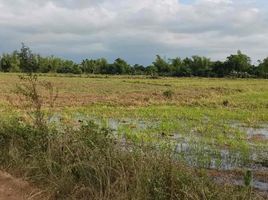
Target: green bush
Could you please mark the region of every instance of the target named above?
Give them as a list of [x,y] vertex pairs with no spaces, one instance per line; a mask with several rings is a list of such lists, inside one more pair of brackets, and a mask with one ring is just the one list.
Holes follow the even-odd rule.
[[166,98],[170,99],[174,96],[174,92],[171,90],[167,90],[163,92],[163,96]]

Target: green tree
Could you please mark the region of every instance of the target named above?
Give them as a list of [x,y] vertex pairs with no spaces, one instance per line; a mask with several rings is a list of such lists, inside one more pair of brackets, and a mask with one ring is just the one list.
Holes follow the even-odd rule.
[[81,64],[81,68],[84,73],[95,74],[98,70],[98,68],[96,60],[90,59],[91,60],[87,59],[85,60],[83,60]]
[[181,58],[177,57],[173,59],[170,59],[171,67],[172,75],[175,76],[181,76],[181,69],[183,66],[183,60],[182,62]]
[[193,75],[198,76],[206,76],[210,73],[209,72],[211,66],[211,62],[209,58],[197,56],[192,56],[192,60],[189,65],[189,66],[191,69]]
[[237,52],[238,53],[234,55],[230,55],[227,59],[225,63],[226,71],[229,73],[233,71],[240,72],[246,72],[250,69],[251,65],[251,61],[250,57],[249,57],[241,52],[239,49]]
[[264,61],[259,61],[259,63],[258,67],[255,68],[255,75],[266,78],[268,78],[268,57],[266,58],[262,60]]
[[3,54],[1,58],[0,59],[0,70],[6,72],[19,72],[20,70],[19,66],[20,64],[20,63],[17,51],[12,52],[14,53],[8,54]]
[[132,74],[137,75],[141,75],[145,73],[145,67],[142,65],[136,64],[130,69],[132,70]]
[[108,69],[109,65],[107,60],[104,58],[99,58],[101,59],[97,59],[96,62],[96,68],[97,72],[102,74],[106,74],[108,73]]
[[158,75],[158,70],[156,66],[152,65],[148,66],[147,65],[145,72],[146,70],[146,74],[151,76],[154,77]]
[[1,58],[0,65],[0,67],[1,71],[5,72],[9,72],[11,68],[11,63],[9,57],[9,55],[7,54],[3,54]]
[[76,64],[74,64],[72,68],[72,73],[75,74],[82,74],[82,70],[80,65]]
[[112,73],[121,74],[126,74],[130,73],[130,65],[124,60],[120,58],[118,58],[114,61],[113,66],[114,69],[112,71],[114,72]]
[[167,62],[169,61],[167,61],[160,56],[158,55],[157,54],[156,59],[153,63],[153,65],[156,69],[157,68],[158,73],[161,74],[165,75],[170,74],[171,70],[171,67],[169,63]]
[[18,53],[20,61],[20,67],[23,72],[28,72],[30,73],[35,72],[39,69],[37,57],[33,54],[29,47],[25,46],[23,42],[22,45],[20,52]]
[[229,70],[225,67],[225,63],[224,63],[220,61],[215,61],[217,62],[213,62],[212,65],[212,72],[213,76],[222,77],[223,77],[229,73]]

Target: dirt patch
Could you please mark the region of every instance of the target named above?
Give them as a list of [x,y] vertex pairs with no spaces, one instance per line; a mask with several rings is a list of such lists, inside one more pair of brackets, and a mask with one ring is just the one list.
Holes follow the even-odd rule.
[[0,200],[33,200],[42,199],[41,192],[38,190],[30,186],[30,184],[20,179],[17,179],[11,176],[11,175],[4,172],[0,171]]
[[[244,183],[244,174],[245,172],[240,170],[226,171],[213,170],[209,170],[207,174],[211,176],[216,183],[226,185],[239,186],[243,187]],[[253,192],[264,199],[268,199],[268,172],[264,170],[265,171],[253,171],[253,179],[252,184]]]

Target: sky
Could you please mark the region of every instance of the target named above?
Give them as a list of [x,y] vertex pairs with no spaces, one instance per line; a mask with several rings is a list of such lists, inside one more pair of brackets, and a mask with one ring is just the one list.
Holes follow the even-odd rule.
[[0,0],[0,54],[9,52],[20,48],[22,41],[35,52],[45,56],[53,55],[74,60],[78,62],[85,58],[97,58],[104,57],[111,61],[119,57],[124,59],[133,64],[137,63],[147,65],[152,62],[157,54],[166,58],[183,57],[195,55],[206,56],[216,60],[224,60],[228,55],[236,53],[238,49],[250,56],[254,62],[268,56],[268,0],[262,0],[45,0]]

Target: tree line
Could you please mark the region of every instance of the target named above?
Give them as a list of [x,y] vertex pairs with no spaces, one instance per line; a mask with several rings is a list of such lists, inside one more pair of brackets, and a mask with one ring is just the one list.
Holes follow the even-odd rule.
[[246,78],[253,77],[268,78],[268,57],[260,61],[259,60],[257,65],[252,65],[250,57],[240,51],[227,57],[225,61],[212,61],[210,58],[198,56],[187,57],[183,59],[178,57],[170,59],[167,59],[157,55],[155,60],[148,66],[144,66],[139,64],[131,65],[121,58],[117,58],[113,63],[109,63],[105,58],[95,59],[85,59],[80,63],[52,56],[44,57],[38,54],[33,53],[30,48],[22,44],[21,50],[16,50],[11,53],[5,53],[0,56],[0,71],[5,72],[23,72],[46,73],[61,73],[84,74],[118,74],[139,75],[162,76],[187,77],[195,76],[202,77],[226,77],[228,76]]

